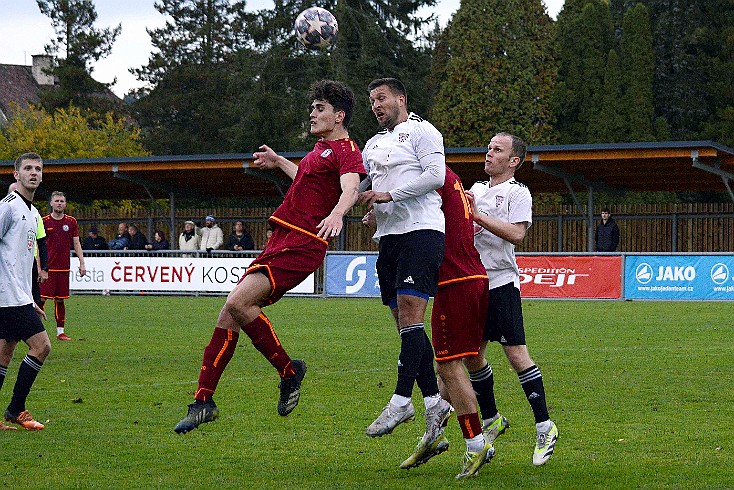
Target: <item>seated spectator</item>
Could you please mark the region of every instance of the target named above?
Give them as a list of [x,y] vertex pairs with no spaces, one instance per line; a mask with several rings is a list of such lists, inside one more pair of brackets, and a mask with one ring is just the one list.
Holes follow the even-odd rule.
[[238,221],[235,222],[233,233],[229,235],[226,248],[231,251],[254,250],[255,247],[254,242],[250,234],[245,230],[243,221]]
[[130,243],[127,249],[130,250],[145,250],[145,247],[148,243],[146,236],[138,230],[138,228],[134,225],[130,225],[128,229],[130,236]]
[[216,219],[212,214],[205,217],[205,226],[201,230],[201,239],[200,250],[205,250],[209,252],[220,249],[223,246],[224,242],[223,232],[216,223]]
[[118,233],[109,243],[109,248],[112,250],[126,250],[129,248],[131,236],[130,237],[128,224],[122,221],[118,226]]
[[[185,221],[184,230],[179,237],[179,250],[199,250],[201,238],[197,231],[194,221]],[[185,254],[181,256],[188,258],[192,256],[191,254]]]
[[104,237],[99,236],[97,226],[93,226],[89,229],[88,236],[82,241],[82,250],[108,250],[108,244]]
[[155,230],[154,237],[153,241],[145,245],[145,249],[154,251],[163,250],[169,250],[169,244],[168,240],[166,240],[164,232],[159,230]]

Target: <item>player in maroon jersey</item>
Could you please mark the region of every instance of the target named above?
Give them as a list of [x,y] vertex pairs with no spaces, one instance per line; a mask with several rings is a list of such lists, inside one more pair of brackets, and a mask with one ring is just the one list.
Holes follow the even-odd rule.
[[[457,478],[472,477],[495,454],[491,442],[485,441],[477,408],[477,400],[462,362],[464,358],[478,355],[487,314],[488,280],[478,252],[473,245],[474,227],[471,208],[467,200],[460,178],[447,166],[444,184],[438,191],[442,199],[442,208],[445,218],[445,248],[443,260],[439,269],[438,290],[434,299],[431,318],[432,338],[438,373],[441,383],[441,396],[452,403],[467,446],[463,461],[463,467]],[[430,445],[419,442],[413,454],[401,464],[401,468],[407,469],[418,466],[448,449],[448,439],[442,434]],[[362,221],[374,227],[374,217],[369,213]]]
[[244,330],[258,350],[276,369],[280,377],[280,396],[277,408],[280,416],[288,415],[298,404],[301,382],[307,369],[303,360],[291,360],[279,340],[269,320],[262,312],[262,308],[277,301],[288,291],[303,281],[322,264],[329,242],[341,232],[344,214],[356,203],[360,179],[364,169],[360,150],[354,141],[350,139],[347,128],[352,115],[355,99],[351,89],[339,82],[323,80],[314,84],[311,91],[310,133],[321,138],[297,166],[264,145],[254,155],[254,163],[262,169],[279,168],[294,180],[282,203],[269,219],[273,234],[265,249],[253,262],[229,296],[219,315],[212,339],[205,350],[194,403],[189,406],[188,415],[175,426],[175,432],[184,433],[218,417],[218,409],[212,398],[222,373],[234,353],[240,329]]
[[51,298],[54,302],[54,311],[57,328],[57,339],[64,341],[72,340],[65,332],[66,313],[64,300],[70,296],[70,250],[73,248],[79,260],[79,273],[83,276],[87,274],[78,230],[77,219],[64,213],[67,203],[64,193],[59,191],[53,191],[50,198],[51,214],[43,217],[49,260],[48,279],[41,283],[41,296],[43,304]]

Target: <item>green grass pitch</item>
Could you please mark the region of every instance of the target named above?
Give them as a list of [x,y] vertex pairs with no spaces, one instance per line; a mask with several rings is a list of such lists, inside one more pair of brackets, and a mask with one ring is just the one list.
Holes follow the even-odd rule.
[[[535,432],[532,415],[518,382],[497,344],[490,347],[499,407],[512,426],[496,443],[497,455],[473,481],[454,482],[465,446],[454,417],[447,430],[451,446],[448,452],[409,472],[397,467],[411,452],[424,428],[421,414],[386,437],[370,440],[363,432],[388,400],[394,387],[399,340],[388,312],[376,299],[287,298],[266,310],[284,346],[294,358],[303,358],[309,364],[299,407],[287,418],[276,415],[277,375],[243,335],[215,396],[221,412],[220,419],[183,436],[173,433],[173,426],[184,416],[195,389],[202,354],[224,297],[76,296],[67,301],[68,331],[74,342],[52,342],[53,349],[29,397],[28,408],[47,428],[42,431],[0,432],[0,456],[2,488],[355,488],[364,489],[507,488],[680,488],[734,488],[734,303],[524,301],[529,350],[543,374],[551,415],[561,431],[554,457],[541,469],[530,464]],[[19,364],[27,349],[20,344],[0,395],[0,407],[7,405]],[[423,405],[416,387],[413,400],[419,413]],[[49,333],[55,333],[53,320],[48,322]]]

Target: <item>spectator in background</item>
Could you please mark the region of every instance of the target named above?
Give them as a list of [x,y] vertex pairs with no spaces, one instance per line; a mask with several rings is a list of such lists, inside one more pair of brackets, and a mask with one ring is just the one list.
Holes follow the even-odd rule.
[[273,230],[269,223],[268,224],[266,230],[265,240],[264,241],[260,248],[265,249],[271,238],[273,234]]
[[205,227],[201,229],[201,239],[200,250],[205,250],[208,252],[219,249],[223,246],[224,242],[223,232],[216,223],[216,219],[212,214],[205,217]]
[[130,242],[131,237],[128,230],[128,224],[124,222],[120,222],[118,226],[118,233],[109,243],[109,249],[114,250],[125,250],[129,248]]
[[[192,221],[185,221],[184,230],[179,237],[179,250],[189,250],[187,251],[199,250],[200,246],[201,238],[196,229],[195,223]],[[190,258],[192,254],[184,254],[182,257]]]
[[88,236],[82,241],[82,250],[108,250],[108,244],[104,237],[99,236],[97,226],[93,226],[89,229]]
[[164,232],[160,230],[156,230],[154,233],[153,241],[146,245],[145,244],[145,249],[154,251],[165,250],[169,250],[170,246],[168,241],[165,236]]
[[618,226],[613,218],[611,218],[609,208],[604,208],[601,213],[602,222],[597,227],[595,236],[596,250],[600,252],[615,252],[618,246],[620,237]]
[[127,249],[130,250],[145,250],[148,243],[147,237],[141,232],[138,229],[135,225],[130,225],[128,229],[130,236],[130,243]]
[[254,242],[250,234],[245,230],[243,221],[239,220],[235,222],[233,233],[229,236],[226,248],[231,251],[254,250],[255,248]]

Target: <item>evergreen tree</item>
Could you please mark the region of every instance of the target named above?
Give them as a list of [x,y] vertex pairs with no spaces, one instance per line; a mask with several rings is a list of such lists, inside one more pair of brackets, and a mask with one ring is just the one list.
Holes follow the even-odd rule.
[[627,134],[626,114],[627,110],[623,96],[623,79],[619,56],[615,50],[610,50],[607,59],[603,85],[600,116],[590,122],[586,142],[591,143],[607,143],[628,141]]
[[100,112],[113,108],[121,109],[110,98],[94,97],[108,89],[111,84],[103,84],[94,80],[91,75],[93,68],[91,64],[109,55],[115,40],[121,31],[121,24],[113,28],[100,29],[93,27],[98,15],[92,0],[36,0],[40,11],[51,19],[55,36],[46,47],[46,53],[55,57],[55,62],[50,72],[58,79],[58,86],[41,91],[40,95],[43,105],[49,110],[67,106],[71,103],[84,108],[94,109]]
[[162,28],[147,30],[155,49],[146,66],[130,70],[139,80],[149,82],[152,86],[137,93],[133,108],[142,127],[147,146],[157,154],[194,153],[218,153],[227,149],[222,139],[225,132],[232,123],[233,116],[227,111],[231,97],[230,80],[235,74],[230,64],[234,51],[245,44],[243,24],[245,1],[211,0],[157,0],[154,7],[169,19]]
[[604,80],[608,54],[613,45],[612,22],[608,4],[602,0],[568,0],[559,14],[557,25],[556,49],[558,50],[558,81],[555,91],[555,108],[557,116],[557,127],[560,143],[585,143],[589,139],[588,128],[597,125],[604,112],[602,103]]
[[446,27],[445,41],[437,61],[445,60],[445,65],[434,64],[433,73],[439,76],[443,74],[430,119],[443,133],[446,146],[485,146],[492,135],[499,131],[509,131],[536,145],[552,141],[552,122],[551,95],[556,73],[556,65],[552,55],[553,24],[540,0],[463,0],[459,9]]
[[624,14],[623,28],[621,40],[621,51],[625,66],[624,75],[624,89],[623,106],[626,110],[627,120],[627,129],[624,141],[649,141],[654,139],[653,128],[653,85],[654,65],[652,41],[648,9],[642,4],[638,4]]
[[672,138],[678,140],[695,139],[703,121],[709,117],[711,108],[707,100],[707,89],[710,85],[708,79],[712,72],[705,66],[711,59],[706,60],[699,44],[702,25],[715,22],[718,12],[712,12],[711,17],[705,16],[702,7],[712,0],[647,0],[653,21],[654,56],[655,54],[654,101],[656,116],[662,117],[668,122]]

